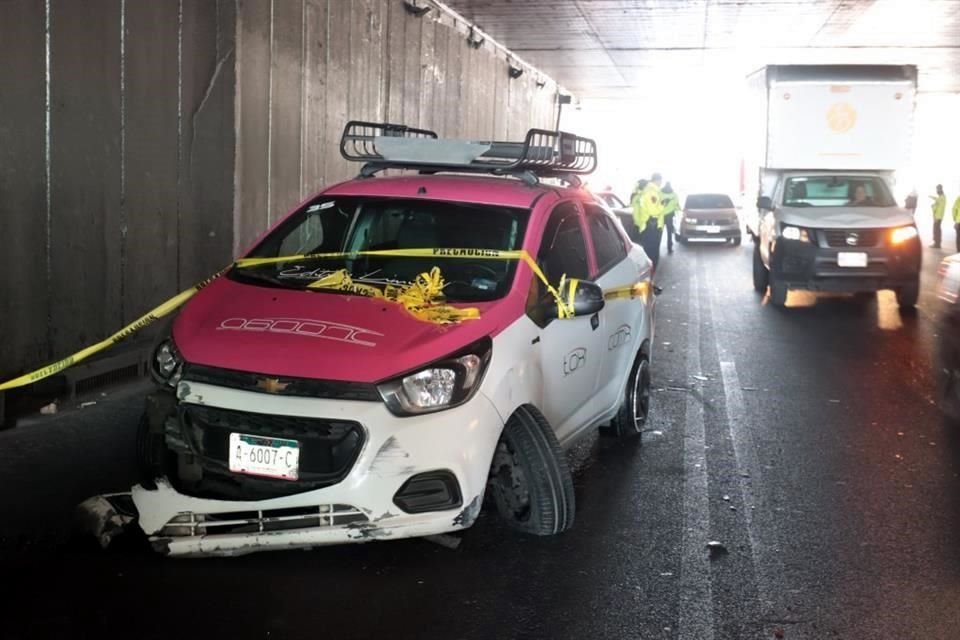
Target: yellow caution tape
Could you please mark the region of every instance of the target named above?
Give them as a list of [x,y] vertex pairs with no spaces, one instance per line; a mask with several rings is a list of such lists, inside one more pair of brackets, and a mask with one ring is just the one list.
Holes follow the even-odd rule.
[[[246,268],[269,264],[316,259],[346,259],[364,256],[381,257],[415,257],[449,259],[519,260],[527,264],[557,303],[559,319],[572,318],[578,281],[573,279],[569,281],[566,301],[561,295],[566,277],[561,279],[560,290],[552,286],[535,260],[525,250],[511,251],[465,248],[425,248],[413,249],[304,254],[267,258],[242,258],[227,268],[169,299],[107,338],[52,364],[0,384],[0,391],[26,386],[60,372],[114,345],[177,309],[199,291],[233,267]],[[422,320],[444,324],[479,318],[479,311],[474,308],[459,308],[437,303],[441,298],[443,281],[438,268],[434,267],[431,271],[420,275],[414,283],[406,287],[387,287],[382,293],[377,287],[353,282],[346,270],[337,271],[310,284],[307,288],[326,288],[347,291],[353,294],[385,298],[401,304],[416,317]],[[631,287],[604,291],[605,298],[648,296],[649,282],[641,282]]]
[[7,390],[28,385],[58,373],[80,362],[89,357],[118,343],[180,307],[198,291],[227,271],[225,269],[220,272],[189,289],[183,291],[150,311],[107,338],[67,357],[37,370],[0,384],[0,391]]
[[309,284],[306,288],[344,291],[352,294],[377,298],[400,304],[417,319],[438,324],[447,324],[480,318],[479,310],[475,308],[459,308],[446,305],[443,294],[444,282],[438,267],[434,267],[430,272],[420,273],[412,284],[402,287],[388,285],[382,290],[375,286],[353,282],[348,272],[344,269],[332,273]]

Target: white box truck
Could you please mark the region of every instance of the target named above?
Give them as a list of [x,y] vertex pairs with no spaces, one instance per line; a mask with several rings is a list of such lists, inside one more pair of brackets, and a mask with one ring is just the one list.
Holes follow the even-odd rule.
[[896,171],[909,163],[917,74],[915,66],[787,66],[767,66],[749,76],[747,155],[744,159],[745,193],[757,195],[757,214],[746,226],[755,239],[753,278],[756,291],[765,293],[769,286],[771,304],[783,307],[790,289],[857,293],[893,289],[901,307],[914,307],[918,298],[921,246],[912,215],[896,203],[892,189]]

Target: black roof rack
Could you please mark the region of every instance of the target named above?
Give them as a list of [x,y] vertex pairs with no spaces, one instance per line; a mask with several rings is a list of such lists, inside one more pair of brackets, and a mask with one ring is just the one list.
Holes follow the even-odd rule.
[[530,128],[523,142],[477,141],[439,138],[435,132],[397,124],[350,121],[345,127],[341,140],[341,155],[347,160],[365,162],[361,175],[370,176],[381,170],[393,168],[417,170],[423,173],[449,172],[486,173],[497,175],[515,175],[529,179],[555,177],[579,184],[578,175],[591,173],[597,166],[596,141],[565,132]]

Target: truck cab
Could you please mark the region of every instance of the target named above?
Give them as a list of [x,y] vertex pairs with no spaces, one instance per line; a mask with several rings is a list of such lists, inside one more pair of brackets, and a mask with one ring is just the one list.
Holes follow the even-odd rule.
[[771,304],[784,306],[789,289],[854,293],[893,289],[901,307],[913,307],[917,303],[922,246],[911,214],[897,205],[891,192],[888,176],[881,172],[847,171],[843,172],[785,171],[779,175],[771,196],[761,196],[757,204],[759,212],[758,239],[754,254],[753,281],[757,291],[763,293],[769,286]]

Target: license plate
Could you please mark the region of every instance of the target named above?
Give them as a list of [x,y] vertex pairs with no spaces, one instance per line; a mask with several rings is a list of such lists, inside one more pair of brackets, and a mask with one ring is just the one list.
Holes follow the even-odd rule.
[[701,226],[700,229],[705,232],[711,234],[716,234],[720,233],[720,227],[713,225],[708,225],[706,226]]
[[860,252],[839,252],[837,258],[838,266],[843,267],[861,267],[859,268],[867,267],[868,263],[868,257],[866,253]]
[[229,459],[229,468],[231,472],[250,475],[297,481],[300,446],[297,441],[284,439],[262,437],[238,433],[231,433],[229,439],[230,448]]

